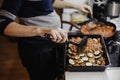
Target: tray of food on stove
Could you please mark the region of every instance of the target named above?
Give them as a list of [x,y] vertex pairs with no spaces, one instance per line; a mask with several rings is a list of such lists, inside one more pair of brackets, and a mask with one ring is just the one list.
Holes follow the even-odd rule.
[[72,35],[68,35],[68,40],[69,38],[68,43],[67,41],[64,48],[65,52],[65,55],[64,53],[65,57],[64,62],[66,71],[105,71],[106,68],[110,65],[110,61],[107,49],[105,44],[104,39],[101,35],[93,35],[95,34],[89,35],[84,35],[80,34],[76,35],[72,34],[74,35],[70,34]]

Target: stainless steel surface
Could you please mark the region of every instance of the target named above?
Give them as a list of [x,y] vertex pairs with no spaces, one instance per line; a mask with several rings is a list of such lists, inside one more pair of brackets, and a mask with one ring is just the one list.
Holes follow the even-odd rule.
[[120,3],[114,2],[109,2],[108,5],[107,9],[107,13],[109,17],[115,17],[119,16],[120,12]]

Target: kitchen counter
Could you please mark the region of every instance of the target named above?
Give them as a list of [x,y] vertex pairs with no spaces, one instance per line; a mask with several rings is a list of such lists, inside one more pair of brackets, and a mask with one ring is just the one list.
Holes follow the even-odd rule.
[[66,71],[65,74],[65,80],[120,80],[120,75],[119,77],[120,73],[120,67],[109,67],[103,72],[70,72]]

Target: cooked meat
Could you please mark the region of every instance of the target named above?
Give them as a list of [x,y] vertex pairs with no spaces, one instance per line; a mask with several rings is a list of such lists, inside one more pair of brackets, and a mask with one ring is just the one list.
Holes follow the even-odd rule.
[[101,25],[97,24],[99,25],[94,24],[88,25],[90,24],[86,24],[82,26],[80,32],[84,34],[99,34],[103,36],[104,37],[108,37],[113,35],[114,34],[113,29],[114,31],[114,27],[113,26],[105,25]]

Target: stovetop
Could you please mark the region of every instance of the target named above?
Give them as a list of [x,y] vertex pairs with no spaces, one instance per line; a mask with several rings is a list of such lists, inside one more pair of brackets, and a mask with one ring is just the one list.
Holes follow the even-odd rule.
[[120,67],[120,31],[116,31],[115,35],[114,36],[111,40],[106,42],[106,47],[107,45],[108,52],[110,59],[111,65],[109,66],[114,67]]

